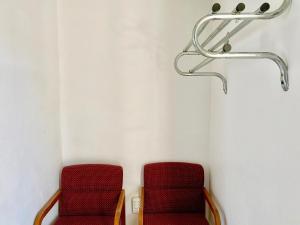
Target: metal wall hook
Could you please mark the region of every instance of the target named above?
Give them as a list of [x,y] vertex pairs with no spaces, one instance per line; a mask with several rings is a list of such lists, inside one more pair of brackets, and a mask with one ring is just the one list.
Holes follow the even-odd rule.
[[175,69],[177,73],[183,76],[188,76],[192,77],[195,76],[212,77],[217,77],[222,80],[223,86],[223,90],[226,95],[227,93],[227,80],[224,76],[219,73],[213,72],[190,72],[192,71],[185,72],[180,69],[179,68],[178,63],[181,58],[186,56],[197,55],[201,55],[197,52],[193,51],[194,52],[190,51],[188,52],[183,52],[178,54],[175,59],[174,64]]
[[[288,65],[282,58],[275,54],[270,52],[230,52],[231,46],[229,43],[230,38],[232,37],[248,25],[255,20],[262,20],[271,19],[281,15],[292,4],[292,0],[284,0],[282,4],[279,8],[272,12],[266,13],[270,8],[270,3],[263,3],[257,10],[252,13],[241,13],[245,8],[244,3],[239,3],[231,13],[217,13],[221,7],[218,3],[213,5],[211,14],[200,19],[196,24],[193,31],[192,39],[183,51],[183,52],[178,55],[175,60],[175,69],[180,75],[187,76],[205,76],[205,74],[218,77],[223,81],[224,91],[227,92],[227,82],[225,77],[218,73],[212,73],[199,72],[197,71],[214,60],[219,59],[232,59],[236,58],[243,59],[268,59],[274,61],[279,67],[281,75],[281,85],[284,91],[288,91],[289,85]],[[181,71],[178,66],[178,62],[180,58],[189,55],[201,55],[207,58],[193,68],[186,72]],[[205,47],[225,28],[226,28],[231,21],[241,21],[238,25],[212,47],[206,51]],[[200,43],[198,38],[210,22],[219,20],[223,21],[208,37],[204,42]],[[196,51],[188,51],[193,46],[195,47]]]
[[[241,59],[261,59],[265,58],[274,61],[278,66],[280,70],[281,74],[281,85],[284,91],[288,91],[289,89],[288,67],[282,58],[277,55],[273,53],[267,52],[244,52],[220,53],[205,49],[199,42],[197,32],[202,25],[203,24],[215,20],[231,21],[235,19],[239,19],[244,21],[238,25],[236,29],[229,33],[230,38],[251,22],[255,20],[262,20],[271,19],[276,17],[282,14],[291,4],[293,0],[285,0],[282,4],[278,9],[274,11],[269,13],[265,13],[269,8],[269,4],[264,3],[256,13],[250,13],[234,15],[230,14],[226,14],[210,15],[204,17],[198,21],[194,28],[193,35],[193,43],[199,53],[209,58],[213,58],[217,59],[219,58],[228,59],[232,59],[236,58]],[[224,40],[217,44],[221,45]]]

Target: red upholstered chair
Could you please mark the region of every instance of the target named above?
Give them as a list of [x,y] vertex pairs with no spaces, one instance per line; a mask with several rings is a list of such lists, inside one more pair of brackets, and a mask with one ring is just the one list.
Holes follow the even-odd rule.
[[204,187],[204,171],[201,165],[186,163],[174,163],[167,162],[163,163],[148,164],[144,166],[144,187],[141,188],[141,205],[139,213],[139,225],[210,225],[205,217],[205,200],[206,200],[211,210],[214,217],[214,221],[215,225],[220,225],[220,217],[218,211],[209,194]]
[[40,211],[36,217],[34,225],[40,225],[43,219],[57,201],[59,200],[59,215],[54,224],[55,225],[125,225],[125,208],[124,204],[125,194],[123,189],[122,191],[123,173],[121,166],[105,165],[91,165],[76,165],[63,168],[61,176],[61,188],[46,204]]

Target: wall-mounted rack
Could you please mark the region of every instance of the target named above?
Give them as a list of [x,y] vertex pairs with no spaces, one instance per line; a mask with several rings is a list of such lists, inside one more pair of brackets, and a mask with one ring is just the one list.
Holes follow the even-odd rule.
[[[276,10],[270,13],[266,12],[270,9],[270,3],[263,3],[257,10],[252,13],[242,13],[245,8],[245,4],[239,3],[231,13],[218,13],[221,8],[220,4],[216,3],[213,5],[211,14],[204,17],[199,20],[194,27],[193,31],[192,38],[188,44],[181,53],[178,54],[174,63],[177,73],[183,76],[212,76],[220,78],[223,83],[223,89],[226,95],[227,91],[227,81],[225,77],[219,73],[213,72],[199,72],[199,70],[216,59],[269,59],[275,62],[279,67],[281,75],[280,77],[281,81],[281,85],[284,91],[289,91],[289,83],[288,64],[279,56],[270,52],[231,52],[230,39],[254,20],[263,20],[272,19],[279,16],[289,8],[292,3],[292,0],[284,0],[280,7]],[[206,59],[186,72],[181,70],[178,65],[179,60],[184,56],[204,56]],[[220,40],[210,48],[208,50],[204,48],[222,31],[229,25],[231,21],[241,21]],[[222,21],[216,29],[201,43],[199,41],[199,37],[211,21],[215,21],[220,20]],[[189,50],[194,46],[195,50]]]

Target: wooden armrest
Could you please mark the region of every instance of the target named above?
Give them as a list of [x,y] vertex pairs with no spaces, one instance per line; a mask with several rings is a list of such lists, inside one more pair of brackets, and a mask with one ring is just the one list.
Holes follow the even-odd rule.
[[143,225],[143,217],[144,201],[144,187],[141,187],[140,192],[140,196],[141,200],[140,201],[140,205],[138,219],[138,225]]
[[117,205],[116,211],[115,212],[114,221],[114,225],[119,225],[120,223],[120,219],[121,217],[124,204],[125,196],[125,192],[123,189],[120,194],[119,199]]
[[41,209],[38,213],[35,219],[34,224],[35,225],[41,225],[44,218],[51,209],[55,204],[58,200],[60,198],[61,192],[59,189],[48,201]]
[[221,221],[219,212],[210,194],[204,186],[203,190],[205,199],[206,200],[213,215],[214,219],[215,225],[221,225]]

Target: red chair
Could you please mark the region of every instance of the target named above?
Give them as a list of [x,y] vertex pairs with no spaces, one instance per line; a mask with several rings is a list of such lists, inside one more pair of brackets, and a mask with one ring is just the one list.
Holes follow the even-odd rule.
[[148,164],[144,166],[144,187],[141,188],[141,207],[139,213],[139,225],[210,225],[205,217],[205,200],[206,200],[213,214],[215,225],[220,225],[220,217],[217,209],[208,192],[204,187],[204,171],[201,165],[186,163],[173,163],[168,162],[164,163],[160,163]]
[[121,166],[105,165],[76,165],[63,168],[61,176],[61,188],[45,205],[40,211],[36,217],[34,225],[41,225],[42,221],[47,214],[59,199],[59,215],[54,224],[55,225],[125,225],[125,207],[124,205],[125,193],[122,189],[123,173]]

